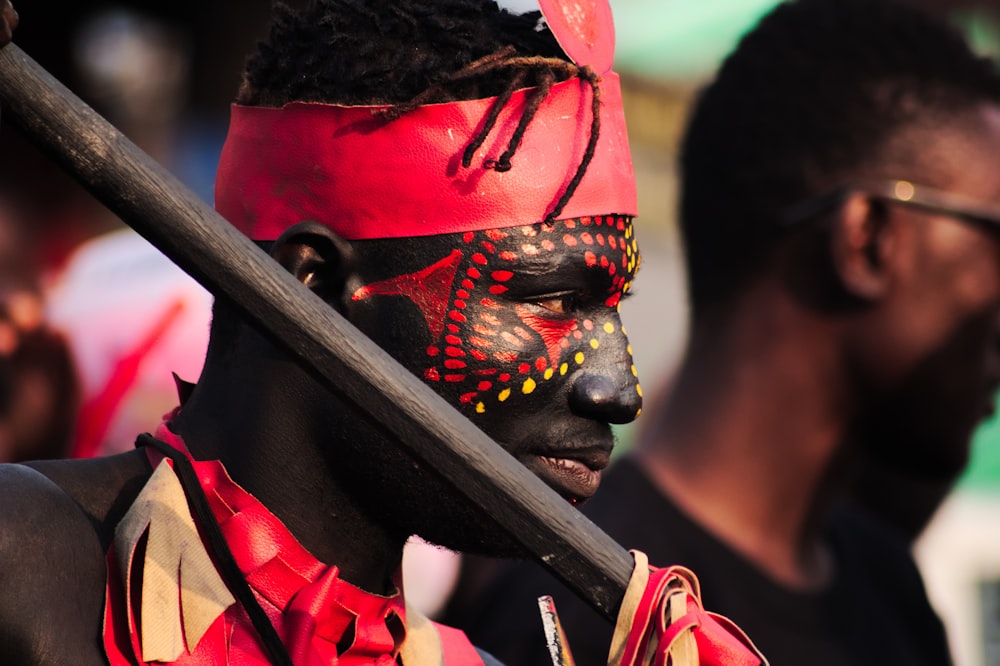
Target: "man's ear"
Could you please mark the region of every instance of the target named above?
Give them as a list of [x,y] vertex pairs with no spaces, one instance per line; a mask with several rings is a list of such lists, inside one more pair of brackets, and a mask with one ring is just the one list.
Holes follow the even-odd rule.
[[886,208],[862,193],[852,193],[832,216],[830,241],[833,266],[842,288],[849,294],[857,298],[868,301],[881,299],[887,292],[892,282],[891,262],[894,249],[894,237]]
[[286,229],[278,239],[273,242],[270,251],[271,256],[302,283],[339,310],[342,303],[347,279],[353,269],[353,253],[350,243],[325,226],[315,222],[302,222]]

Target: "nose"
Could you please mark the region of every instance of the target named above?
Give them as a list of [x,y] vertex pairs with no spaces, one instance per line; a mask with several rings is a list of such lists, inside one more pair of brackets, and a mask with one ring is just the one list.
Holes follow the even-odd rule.
[[622,424],[632,422],[640,411],[642,404],[641,390],[635,381],[616,382],[606,375],[584,372],[577,377],[572,386],[569,400],[571,409],[576,415],[615,424]]

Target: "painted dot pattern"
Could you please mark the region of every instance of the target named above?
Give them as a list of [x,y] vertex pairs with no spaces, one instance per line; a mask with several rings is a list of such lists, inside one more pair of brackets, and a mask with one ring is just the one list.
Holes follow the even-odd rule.
[[[441,289],[438,300],[448,298],[443,308],[435,308],[443,320],[441,335],[426,348],[424,380],[453,386],[446,394],[456,396],[460,407],[481,415],[498,405],[540,392],[546,383],[586,366],[588,358],[599,356],[609,343],[625,350],[624,333],[617,316],[621,298],[628,291],[639,262],[630,216],[596,216],[460,234],[459,259],[450,289]],[[598,296],[607,312],[587,319],[575,319],[570,315],[547,315],[543,308],[520,303],[506,295],[524,263],[544,261],[546,254],[568,250],[581,257],[589,270],[605,272],[606,291]],[[625,373],[634,382],[630,351]],[[436,325],[427,318],[433,336]]]

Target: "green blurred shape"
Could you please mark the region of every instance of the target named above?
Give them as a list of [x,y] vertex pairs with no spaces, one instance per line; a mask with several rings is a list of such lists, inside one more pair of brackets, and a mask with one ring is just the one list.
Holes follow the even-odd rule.
[[616,70],[663,80],[698,81],[710,77],[726,54],[734,48],[740,37],[757,23],[761,17],[779,3],[774,0],[704,0],[696,2],[689,0],[612,0],[617,35]]
[[[994,415],[979,427],[973,438],[970,464],[961,478],[958,485],[964,489],[1000,491],[1000,417]],[[997,404],[998,414],[1000,414],[1000,400]]]
[[[779,2],[775,0],[611,0],[617,33],[616,69],[660,80],[682,82],[701,82],[710,77],[724,58],[736,45],[739,39]],[[997,8],[984,7],[955,10],[952,15],[955,22],[967,35],[978,52],[1000,55],[1000,25]]]

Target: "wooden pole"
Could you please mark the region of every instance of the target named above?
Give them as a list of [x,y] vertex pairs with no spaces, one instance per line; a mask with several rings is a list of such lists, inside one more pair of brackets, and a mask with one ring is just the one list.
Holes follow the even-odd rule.
[[48,73],[13,43],[0,50],[0,101],[5,121],[11,119],[32,142],[68,171],[99,200],[210,291],[231,301],[339,394],[385,427],[408,452],[441,474],[572,589],[610,619],[615,617],[633,566],[630,555],[451,406],[298,281]]

